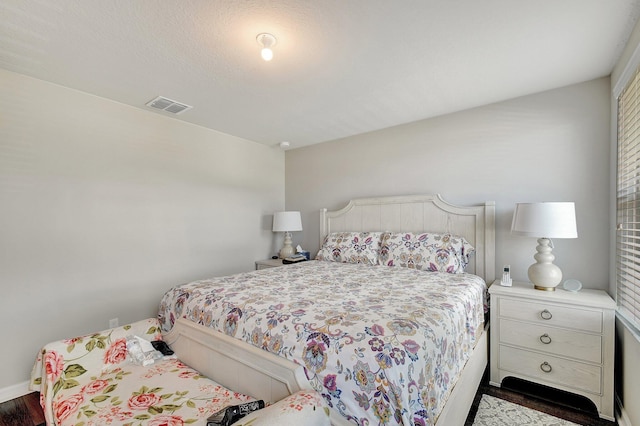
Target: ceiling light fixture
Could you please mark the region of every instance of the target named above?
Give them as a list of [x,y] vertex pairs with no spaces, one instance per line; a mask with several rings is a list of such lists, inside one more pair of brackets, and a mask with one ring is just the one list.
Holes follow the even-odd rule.
[[277,42],[276,38],[272,34],[266,33],[262,33],[257,35],[256,39],[259,45],[262,46],[261,54],[262,58],[266,61],[270,61],[273,57],[273,52],[271,49]]

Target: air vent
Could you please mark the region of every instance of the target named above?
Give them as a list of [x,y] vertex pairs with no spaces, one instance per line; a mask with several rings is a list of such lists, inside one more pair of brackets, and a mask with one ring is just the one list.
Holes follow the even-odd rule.
[[180,114],[187,110],[191,109],[193,107],[164,97],[160,96],[148,102],[146,105],[152,108],[163,110],[175,114]]

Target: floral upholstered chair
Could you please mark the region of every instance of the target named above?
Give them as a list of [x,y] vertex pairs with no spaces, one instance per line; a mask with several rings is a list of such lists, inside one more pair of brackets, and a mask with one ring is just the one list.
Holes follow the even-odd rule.
[[[40,351],[32,371],[31,389],[40,392],[40,400],[48,425],[128,425],[175,426],[189,424],[206,424],[207,417],[225,407],[251,401],[251,397],[232,391],[207,378],[175,358],[160,359],[150,365],[144,366],[132,362],[127,350],[127,337],[137,336],[150,341],[163,339],[157,319],[148,319],[127,325],[84,336],[59,341],[48,344]],[[314,392],[300,391],[269,407],[254,413],[255,418],[251,424],[287,424],[287,415],[296,424],[294,418],[307,412],[318,419],[316,425],[329,424],[326,406],[322,398]],[[269,423],[268,417],[281,420],[274,423]]]

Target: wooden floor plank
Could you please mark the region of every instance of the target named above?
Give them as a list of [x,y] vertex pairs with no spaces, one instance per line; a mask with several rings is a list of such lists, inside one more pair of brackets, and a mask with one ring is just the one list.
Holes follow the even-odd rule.
[[21,397],[6,402],[0,405],[0,426],[31,426],[34,424],[30,416],[28,405],[25,403],[26,397]]
[[33,392],[23,397],[26,405],[30,415],[30,417],[34,425],[44,425],[45,421],[44,414],[40,404],[40,394],[37,392]]

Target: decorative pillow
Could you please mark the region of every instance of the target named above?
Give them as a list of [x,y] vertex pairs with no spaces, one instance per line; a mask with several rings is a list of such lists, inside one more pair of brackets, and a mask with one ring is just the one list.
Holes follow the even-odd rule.
[[428,271],[454,273],[463,273],[469,261],[469,257],[476,249],[462,237],[450,234],[424,233],[417,234],[409,233],[388,233],[383,236],[380,251],[380,264],[388,266],[399,266]]
[[317,260],[321,260],[345,263],[362,263],[374,265],[378,264],[378,259],[383,232],[341,232],[339,233],[331,233],[325,239],[321,248],[316,257]]

